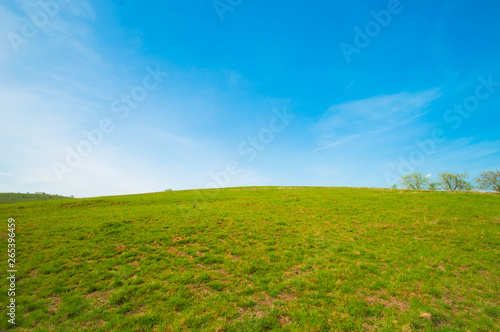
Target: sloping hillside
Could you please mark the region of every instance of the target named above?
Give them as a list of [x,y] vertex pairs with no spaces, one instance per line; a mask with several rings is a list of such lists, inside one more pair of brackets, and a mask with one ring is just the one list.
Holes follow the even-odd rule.
[[58,195],[53,195],[42,193],[0,193],[0,203],[11,203],[29,201],[46,200],[61,199],[70,198]]
[[[16,326],[29,329],[66,331],[86,329],[90,331],[179,331],[242,331],[415,330],[500,330],[500,196],[484,194],[338,188],[264,188],[260,187],[196,191],[177,191],[151,194],[74,200],[29,202],[0,205],[4,226],[0,232],[2,247],[7,250],[7,218],[14,218],[16,226]],[[2,276],[0,327],[7,328],[7,280]]]

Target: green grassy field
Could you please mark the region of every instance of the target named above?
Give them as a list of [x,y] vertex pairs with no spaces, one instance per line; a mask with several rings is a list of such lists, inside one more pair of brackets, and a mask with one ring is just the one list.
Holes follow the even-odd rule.
[[[0,214],[4,220],[0,244],[7,251],[7,218],[16,218],[16,262],[18,281],[16,286],[17,328],[40,331],[152,331],[420,331],[500,331],[500,195],[486,194],[340,188],[294,188],[261,187],[197,191],[178,191],[140,195],[30,202],[0,205]],[[6,317],[7,293],[7,257],[4,253],[0,301],[0,330],[11,327]]]
[[0,193],[0,203],[11,203],[27,201],[46,200],[58,199],[62,199],[69,198],[64,196],[45,194],[40,194],[18,193]]

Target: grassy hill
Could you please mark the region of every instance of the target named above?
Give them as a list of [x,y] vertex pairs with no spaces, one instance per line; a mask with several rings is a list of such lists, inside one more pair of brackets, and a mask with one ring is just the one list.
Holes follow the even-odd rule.
[[[260,187],[196,191],[177,191],[151,194],[74,200],[26,202],[0,205],[4,226],[0,231],[2,248],[7,248],[6,225],[7,217],[16,219],[17,315],[17,326],[42,331],[69,331],[86,329],[90,331],[265,331],[392,331],[396,330],[477,331],[500,331],[500,196],[487,194],[332,188],[264,188]],[[0,328],[6,328],[7,282],[2,274],[2,289],[0,295]]]
[[69,198],[63,196],[57,195],[53,195],[41,193],[36,194],[22,193],[0,193],[0,204],[3,203],[11,203],[27,201],[46,200],[58,199],[62,199]]

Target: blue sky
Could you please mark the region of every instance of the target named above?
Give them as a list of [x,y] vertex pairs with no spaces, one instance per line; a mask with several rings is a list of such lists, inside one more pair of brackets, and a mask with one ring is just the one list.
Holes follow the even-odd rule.
[[46,192],[82,197],[210,187],[259,185],[389,187],[404,173],[414,170],[435,176],[441,171],[468,171],[473,175],[500,167],[500,20],[500,2],[491,0],[442,2],[400,0],[335,2],[315,1],[290,1],[284,4],[258,0],[207,1],[57,0],[34,1],[16,0],[0,2],[0,144],[0,192]]

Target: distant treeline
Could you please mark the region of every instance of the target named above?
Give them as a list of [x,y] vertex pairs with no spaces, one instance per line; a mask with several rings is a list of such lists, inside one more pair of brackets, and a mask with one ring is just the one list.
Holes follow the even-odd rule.
[[[476,189],[486,191],[491,191],[500,192],[500,171],[485,171],[471,181],[469,181],[469,172],[459,173],[441,172],[438,176],[437,181],[432,181],[430,175],[426,176],[422,173],[416,172],[410,173],[401,177],[399,183],[403,188],[413,190],[429,190],[433,191],[437,190],[452,191],[470,191]],[[396,183],[392,188],[397,188]]]

